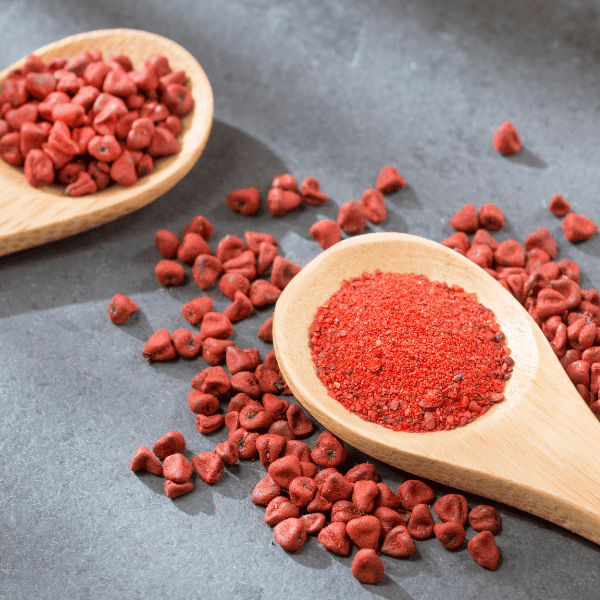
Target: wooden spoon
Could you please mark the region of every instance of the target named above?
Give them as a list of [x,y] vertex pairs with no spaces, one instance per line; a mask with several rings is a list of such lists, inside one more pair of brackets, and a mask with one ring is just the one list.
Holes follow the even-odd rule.
[[[275,352],[284,378],[298,400],[322,425],[356,448],[384,462],[414,474],[466,491],[482,495],[527,511],[600,543],[600,424],[572,384],[540,329],[515,298],[490,276],[468,259],[437,243],[411,235],[395,233],[374,233],[355,237],[339,243],[318,256],[298,273],[281,294],[275,309],[273,333]],[[469,292],[475,292],[480,303],[494,311],[515,361],[513,374],[506,387],[506,399],[470,424],[450,431],[423,433],[398,432],[364,421],[327,395],[325,387],[318,378],[309,351],[309,329],[318,307],[340,288],[343,280],[377,270],[388,272],[410,272],[427,275],[430,279],[459,285]]]
[[[116,185],[91,195],[72,198],[65,195],[64,188],[57,185],[35,188],[27,183],[22,168],[14,167],[0,160],[0,256],[84,231],[132,212],[149,203],[168,190],[184,177],[196,162],[205,146],[212,126],[213,110],[213,94],[208,78],[194,57],[176,42],[152,33],[129,29],[114,29],[89,32],[68,37],[41,48],[33,53],[46,62],[55,57],[71,58],[83,49],[100,49],[106,58],[116,54],[126,54],[132,61],[135,68],[139,68],[148,56],[155,53],[162,53],[167,57],[173,70],[185,70],[188,78],[187,84],[195,102],[193,110],[182,119],[183,130],[178,139],[181,151],[176,155],[157,160],[154,171],[130,187]],[[26,59],[22,59],[0,73],[0,88],[11,70],[22,66]]]

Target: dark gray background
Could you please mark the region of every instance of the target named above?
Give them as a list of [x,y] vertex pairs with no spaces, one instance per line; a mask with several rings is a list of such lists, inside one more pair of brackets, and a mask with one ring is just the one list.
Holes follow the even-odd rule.
[[[225,435],[200,436],[186,402],[190,378],[205,366],[201,360],[149,365],[140,354],[146,339],[156,328],[181,328],[180,306],[199,292],[194,284],[163,290],[152,273],[158,258],[152,239],[158,227],[179,232],[195,214],[204,214],[217,226],[212,248],[225,233],[243,234],[245,230],[269,231],[280,239],[285,256],[303,265],[320,250],[307,231],[317,218],[335,218],[338,206],[372,186],[381,165],[396,164],[409,185],[388,198],[389,218],[376,230],[404,231],[440,241],[451,232],[447,220],[465,203],[496,202],[506,214],[507,226],[497,237],[522,239],[537,226],[549,227],[558,242],[560,255],[580,262],[584,288],[600,285],[600,236],[576,246],[563,239],[559,220],[545,208],[553,194],[561,192],[577,211],[600,222],[600,147],[597,127],[600,105],[600,45],[598,4],[590,0],[480,1],[415,0],[383,1],[193,0],[157,1],[4,0],[0,7],[1,69],[42,46],[68,35],[100,28],[129,27],[150,30],[178,41],[198,59],[213,85],[216,117],[208,146],[190,174],[169,192],[140,211],[86,233],[0,259],[0,597],[10,599],[162,598],[205,599],[337,598],[458,599],[597,599],[599,546],[527,514],[496,503],[504,523],[497,540],[503,558],[496,572],[483,570],[464,549],[449,553],[435,539],[417,543],[418,553],[407,561],[383,557],[387,573],[378,586],[362,586],[350,574],[351,559],[325,553],[313,538],[296,554],[273,545],[271,529],[262,523],[264,511],[249,502],[251,487],[264,472],[260,463],[237,464],[212,488],[194,476],[195,491],[174,501],[165,498],[161,479],[129,471],[129,462],[138,445],[150,446],[161,434],[176,428],[185,434],[190,455],[212,449]],[[306,207],[277,220],[263,211],[250,219],[231,213],[224,204],[227,191],[254,184],[265,194],[273,175],[288,171],[300,179],[315,175],[332,201],[321,207]],[[510,159],[492,149],[491,134],[505,119],[512,119],[524,142],[523,152]],[[110,323],[104,309],[115,292],[133,296],[141,311],[121,328]],[[256,328],[271,314],[264,310],[239,327],[233,339],[240,346],[259,347],[263,357],[270,348],[256,340]],[[394,489],[408,474],[380,465],[383,478]],[[218,292],[211,292],[218,310],[228,304]],[[472,506],[484,499],[468,496]],[[354,463],[365,458],[351,451]]]

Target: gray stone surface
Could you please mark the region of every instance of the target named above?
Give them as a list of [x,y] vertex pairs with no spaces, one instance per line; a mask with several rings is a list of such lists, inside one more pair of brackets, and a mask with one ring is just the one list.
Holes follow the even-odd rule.
[[[560,255],[580,262],[584,288],[600,285],[600,236],[576,246],[563,239],[559,221],[545,209],[552,194],[561,191],[577,211],[600,222],[598,115],[600,92],[599,6],[591,0],[551,0],[484,2],[431,0],[359,1],[206,0],[146,1],[5,0],[0,7],[1,68],[55,39],[87,30],[125,26],[152,31],[174,39],[194,54],[207,72],[215,93],[215,122],[206,150],[189,175],[170,191],[140,211],[86,233],[0,259],[0,599],[160,598],[261,600],[282,598],[498,599],[597,599],[599,546],[528,514],[495,502],[504,523],[497,540],[503,557],[496,573],[479,568],[465,549],[449,553],[435,539],[418,543],[418,553],[406,561],[383,557],[387,575],[378,586],[360,585],[350,574],[351,559],[325,553],[314,538],[296,553],[283,552],[262,520],[264,511],[249,501],[251,487],[264,472],[260,463],[234,465],[212,488],[194,476],[195,491],[172,502],[164,496],[162,479],[129,471],[129,462],[138,445],[150,446],[161,434],[176,428],[186,435],[188,456],[213,449],[225,434],[199,435],[186,402],[190,378],[205,366],[201,360],[149,365],[140,354],[146,339],[156,328],[181,328],[180,304],[199,293],[192,281],[178,289],[161,289],[152,272],[158,257],[152,238],[158,227],[179,232],[195,214],[205,214],[217,227],[211,247],[226,233],[242,234],[247,229],[271,232],[282,241],[285,255],[303,265],[319,250],[307,231],[317,218],[335,218],[338,206],[372,186],[380,166],[394,163],[408,180],[407,187],[389,198],[390,215],[382,225],[368,230],[406,231],[440,241],[450,233],[448,218],[465,203],[497,202],[507,217],[507,226],[497,237],[522,239],[537,226],[549,227],[558,241]],[[287,170],[300,179],[315,175],[332,201],[321,207],[306,207],[277,220],[263,211],[250,219],[231,213],[223,203],[227,191],[255,184],[265,196],[272,176]],[[498,124],[511,118],[525,141],[522,154],[504,159],[492,149],[491,137]],[[123,327],[113,326],[104,311],[114,293],[129,294],[142,310]],[[234,339],[237,345],[270,350],[254,336],[269,312],[262,311],[238,327]],[[396,486],[410,475],[379,464],[383,480]],[[211,291],[218,309],[227,306],[221,295]],[[354,462],[366,458],[351,450]],[[434,484],[438,496],[449,490]],[[470,505],[484,501],[469,495]]]

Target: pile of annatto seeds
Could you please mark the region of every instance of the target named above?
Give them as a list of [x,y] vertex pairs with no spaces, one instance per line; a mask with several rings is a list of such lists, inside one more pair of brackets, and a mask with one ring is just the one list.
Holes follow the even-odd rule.
[[[344,469],[347,453],[342,441],[329,431],[322,432],[311,447],[301,440],[313,434],[315,425],[298,404],[281,397],[292,394],[281,376],[273,350],[262,361],[258,349],[238,348],[230,339],[235,323],[250,316],[256,307],[270,307],[300,267],[279,255],[277,240],[268,234],[248,231],[244,240],[227,234],[212,252],[207,241],[215,231],[210,221],[198,215],[186,226],[181,237],[163,229],[156,233],[155,242],[161,257],[154,274],[163,285],[181,285],[185,279],[185,265],[192,265],[192,278],[202,291],[214,285],[232,302],[222,313],[213,311],[213,299],[202,295],[182,305],[182,315],[196,329],[158,330],[148,339],[142,355],[149,361],[202,357],[208,365],[192,379],[187,401],[199,432],[205,436],[227,426],[228,439],[216,445],[213,451],[196,454],[190,462],[183,454],[187,443],[179,431],[168,432],[151,446],[138,447],[130,466],[133,471],[144,470],[165,478],[165,494],[172,499],[194,490],[190,478],[194,472],[209,485],[219,481],[226,468],[239,461],[260,460],[267,472],[254,488],[250,500],[265,507],[264,522],[273,527],[274,540],[289,552],[297,551],[311,534],[328,550],[347,557],[354,543],[358,548],[350,571],[359,582],[375,584],[382,579],[385,570],[379,554],[404,558],[415,552],[414,541],[435,537],[449,550],[465,545],[469,526],[475,531],[466,544],[469,553],[480,566],[494,570],[500,558],[494,535],[500,528],[500,518],[492,506],[469,507],[465,496],[449,493],[436,500],[434,491],[423,481],[408,479],[394,491],[381,481],[375,465],[367,462]],[[555,261],[557,250],[549,230],[541,228],[529,235],[523,245],[514,239],[500,243],[489,234],[504,227],[504,216],[498,207],[489,203],[477,209],[468,204],[450,220],[457,232],[442,242],[479,264],[522,303],[541,327],[575,385],[596,416],[600,416],[600,404],[597,398],[600,375],[600,297],[597,290],[581,290],[578,284],[580,269],[569,259]],[[316,222],[309,233],[325,249],[341,239],[341,232],[354,235],[364,230],[367,220],[382,222],[386,215],[384,194],[398,190],[406,183],[393,166],[381,170],[374,188],[364,191],[360,202],[351,201],[340,208],[337,219]],[[328,200],[313,177],[299,185],[291,174],[275,177],[265,203],[273,216],[281,216],[305,202],[316,206]],[[553,214],[564,216],[563,231],[570,241],[586,240],[597,230],[594,222],[573,213],[563,197],[557,194],[548,205]],[[231,209],[242,214],[254,214],[261,203],[256,187],[232,191],[226,199]],[[113,323],[122,324],[138,309],[136,302],[118,293],[106,308]],[[493,145],[505,155],[515,151],[515,131],[505,123],[496,133]],[[258,329],[257,338],[272,342],[272,316]]]
[[65,185],[67,196],[78,196],[95,193],[114,183],[130,186],[153,171],[155,159],[179,153],[177,138],[182,130],[181,118],[192,110],[194,103],[186,84],[186,71],[171,69],[167,57],[157,53],[148,57],[141,68],[134,69],[131,61],[126,55],[116,55],[104,60],[100,50],[83,50],[71,59],[55,58],[45,64],[37,55],[28,55],[23,67],[10,72],[0,94],[0,158],[13,166],[24,167],[25,177],[30,185],[37,187],[58,183]]

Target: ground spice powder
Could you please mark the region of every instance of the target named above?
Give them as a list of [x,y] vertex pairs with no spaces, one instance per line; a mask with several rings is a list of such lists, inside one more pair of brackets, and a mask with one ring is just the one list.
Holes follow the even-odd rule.
[[423,275],[376,272],[343,282],[340,290],[318,309],[311,330],[310,348],[318,376],[327,388],[329,394],[350,411],[366,420],[397,431],[422,432],[449,430],[471,422],[502,400],[506,380],[510,378],[513,361],[492,311],[477,302],[475,295],[465,292],[462,288],[430,280]]

